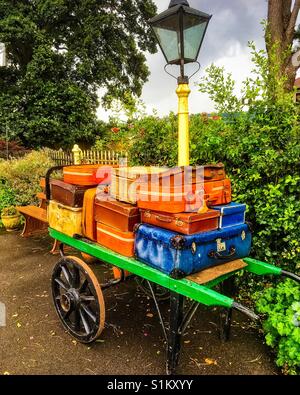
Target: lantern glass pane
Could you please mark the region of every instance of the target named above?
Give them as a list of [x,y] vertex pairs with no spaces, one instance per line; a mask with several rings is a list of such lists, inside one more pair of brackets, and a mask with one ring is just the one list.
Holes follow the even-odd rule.
[[208,21],[198,17],[199,16],[188,15],[184,15],[184,54],[185,59],[193,60],[196,61],[199,50],[205,33]]
[[154,25],[153,28],[161,47],[168,62],[170,63],[180,59],[180,41],[179,26],[179,22],[177,14],[176,14],[169,17]]

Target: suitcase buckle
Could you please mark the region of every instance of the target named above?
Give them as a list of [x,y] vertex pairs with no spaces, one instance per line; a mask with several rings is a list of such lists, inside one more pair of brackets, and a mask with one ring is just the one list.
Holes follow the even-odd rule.
[[175,224],[177,225],[175,226],[182,227],[184,224],[184,222],[177,218],[176,219]]
[[147,210],[148,211],[145,211],[144,215],[146,218],[150,218],[151,216],[151,212]]
[[221,252],[226,251],[226,243],[221,241],[223,240],[222,239],[218,239],[216,240],[217,244],[217,252]]
[[197,246],[195,242],[194,241],[191,245],[191,250],[192,254],[195,254],[197,249]]

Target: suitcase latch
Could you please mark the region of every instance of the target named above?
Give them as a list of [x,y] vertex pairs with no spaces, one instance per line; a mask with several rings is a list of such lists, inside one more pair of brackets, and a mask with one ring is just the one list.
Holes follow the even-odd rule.
[[192,254],[195,254],[197,249],[197,246],[195,242],[194,241],[191,245],[191,250]]
[[184,222],[177,218],[176,217],[176,222],[175,220],[176,226],[181,227],[184,225]]
[[151,216],[151,212],[149,211],[145,211],[144,215],[146,218],[150,218]]
[[226,243],[221,241],[223,240],[222,239],[218,239],[216,240],[217,244],[217,252],[221,252],[226,251]]

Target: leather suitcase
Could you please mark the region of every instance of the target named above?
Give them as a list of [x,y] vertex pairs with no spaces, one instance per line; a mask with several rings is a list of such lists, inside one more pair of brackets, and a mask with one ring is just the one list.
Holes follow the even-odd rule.
[[137,193],[141,180],[142,175],[158,173],[162,172],[163,168],[155,167],[122,167],[113,169],[111,176],[111,182],[110,193],[112,197],[118,200],[132,204],[136,204],[137,200]]
[[146,183],[142,183],[139,188],[137,196],[138,196],[137,204],[140,209],[158,211],[175,214],[185,212],[196,212],[203,206],[203,202],[205,195],[204,187],[203,183],[180,186],[162,186],[155,183],[148,184]]
[[94,218],[95,216],[94,211],[95,213],[95,198],[97,190],[97,188],[91,188],[86,191],[84,195],[83,207],[82,216],[82,229],[83,235],[91,240],[96,241],[97,237],[96,232],[96,222]]
[[129,257],[134,257],[134,232],[123,232],[117,229],[99,222],[97,224],[97,242],[102,245],[122,255]]
[[124,232],[132,232],[135,224],[140,222],[140,215],[139,210],[137,207],[127,203],[112,200],[101,201],[96,198],[95,203],[95,220],[102,223],[110,226]]
[[242,204],[234,202],[231,203],[227,205],[214,206],[213,209],[219,212],[220,214],[219,224],[219,228],[222,229],[229,228],[229,227],[245,223],[246,204]]
[[82,208],[76,208],[63,205],[51,199],[48,206],[47,212],[49,227],[73,237],[74,234],[82,234]]
[[84,186],[73,185],[65,182],[61,180],[56,180],[54,179],[50,181],[51,189],[51,198],[56,201],[60,203],[70,207],[74,207],[78,208],[83,206],[84,192],[90,187]]
[[248,256],[251,248],[251,233],[247,224],[239,225],[226,229],[207,232],[194,235],[186,236],[167,230],[146,224],[136,225],[135,234],[135,254],[137,259],[169,275],[174,278],[182,278],[190,274],[198,272],[206,268]]
[[141,209],[141,222],[146,223],[174,231],[180,233],[184,234],[189,235],[202,232],[205,232],[218,229],[220,212],[214,210],[210,210],[203,214],[191,213],[169,214],[166,213]]
[[100,183],[109,185],[111,182],[111,174],[112,166],[102,165],[96,164],[98,165],[84,165],[68,166],[63,168],[63,177],[65,182],[76,185],[87,186],[95,186]]
[[219,181],[225,179],[226,177],[225,169],[223,164],[220,163],[215,165],[193,166],[187,166],[175,167],[164,171],[156,175],[156,174],[149,176],[144,174],[141,178],[141,182],[154,183],[161,185],[180,186],[188,184],[195,184],[200,183],[204,181]]
[[218,181],[209,181],[204,183],[204,188],[205,194],[204,198],[208,207],[227,204],[231,203],[231,183],[229,179],[225,178],[224,180]]
[[146,175],[142,176],[140,185],[138,191],[138,207],[142,209],[148,209],[156,211],[162,211],[170,213],[193,212],[197,211],[204,206],[204,200],[208,206],[227,204],[231,202],[231,184],[229,179],[225,175],[224,164],[193,167],[189,166],[173,168],[158,174]]

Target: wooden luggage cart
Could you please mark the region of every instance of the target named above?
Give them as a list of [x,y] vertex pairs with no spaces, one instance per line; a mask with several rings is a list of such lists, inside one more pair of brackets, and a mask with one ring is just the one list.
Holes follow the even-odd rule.
[[[195,313],[200,303],[209,306],[218,306],[222,308],[221,317],[221,337],[226,341],[229,337],[232,309],[238,310],[245,314],[252,319],[259,319],[255,313],[234,300],[231,295],[233,283],[233,275],[242,270],[259,275],[272,275],[289,277],[300,283],[300,277],[296,275],[285,271],[278,267],[249,258],[228,263],[179,280],[170,277],[132,258],[127,258],[99,245],[79,235],[71,237],[50,228],[49,232],[51,237],[61,242],[61,258],[54,268],[52,278],[52,291],[55,308],[59,317],[67,331],[80,342],[89,343],[95,340],[103,330],[105,319],[105,308],[103,290],[125,280],[124,272],[125,270],[140,278],[147,283],[151,295],[154,301],[167,344],[167,353],[166,370],[168,374],[173,374],[178,364],[181,345],[181,337]],[[65,256],[63,248],[64,245],[70,246],[83,253],[88,254],[103,262],[108,263],[120,269],[122,274],[119,280],[112,280],[105,284],[100,284],[96,274],[95,268],[101,268],[100,264],[94,265],[94,269],[82,260],[72,256]],[[170,309],[169,330],[165,327],[160,310],[156,290],[157,285],[170,292]],[[184,298],[192,299],[192,303],[186,312],[184,310]],[[224,295],[212,289],[219,284]]]

